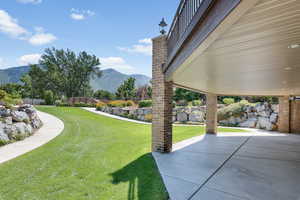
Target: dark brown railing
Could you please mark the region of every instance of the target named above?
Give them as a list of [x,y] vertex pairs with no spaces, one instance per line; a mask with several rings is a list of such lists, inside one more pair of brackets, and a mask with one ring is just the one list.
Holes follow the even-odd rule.
[[181,0],[180,4],[178,8],[169,32],[168,35],[168,58],[169,62],[171,61],[176,54],[180,47],[191,31],[192,29],[200,19],[213,0]]

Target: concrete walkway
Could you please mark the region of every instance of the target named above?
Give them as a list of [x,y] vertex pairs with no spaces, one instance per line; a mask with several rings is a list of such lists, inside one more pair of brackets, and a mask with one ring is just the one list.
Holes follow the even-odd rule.
[[217,136],[209,135],[194,138],[182,142],[175,145],[173,153],[167,154],[153,153],[164,182],[170,196],[171,200],[284,200],[300,200],[300,136],[259,131],[251,133],[222,133]]
[[22,155],[35,149],[47,143],[51,140],[55,138],[57,136],[63,131],[64,127],[64,125],[62,121],[55,117],[46,113],[45,113],[38,111],[38,115],[42,121],[43,125],[35,134],[30,137],[29,137],[24,140],[20,141],[10,144],[4,146],[0,148],[0,163],[2,163],[10,160]]

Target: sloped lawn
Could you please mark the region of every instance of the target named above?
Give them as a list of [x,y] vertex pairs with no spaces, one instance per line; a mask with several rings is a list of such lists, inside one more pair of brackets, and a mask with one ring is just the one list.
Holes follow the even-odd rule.
[[[52,141],[44,146],[32,152],[6,163],[0,165],[0,200],[74,200],[88,199],[95,200],[108,200],[112,199],[129,200],[137,199],[148,200],[155,200],[166,199],[167,195],[154,161],[150,153],[151,139],[151,127],[147,125],[136,124],[129,122],[121,121],[97,115],[78,108],[39,107],[40,110],[54,115],[62,119],[65,124],[65,129],[62,134]],[[174,140],[178,141],[198,135],[204,131],[201,127],[174,127]],[[238,130],[224,129],[222,131],[236,131]]]

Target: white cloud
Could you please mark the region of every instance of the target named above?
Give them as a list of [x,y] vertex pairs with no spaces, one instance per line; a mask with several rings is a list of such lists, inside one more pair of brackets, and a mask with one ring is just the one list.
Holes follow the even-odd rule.
[[85,18],[86,17],[82,14],[71,13],[70,17],[75,20],[84,20]]
[[37,33],[35,34],[31,37],[29,38],[28,42],[31,44],[36,46],[48,44],[53,42],[58,39],[54,35],[50,33]]
[[146,44],[152,44],[152,40],[150,38],[147,38],[139,40],[139,43]]
[[56,40],[57,38],[53,34],[49,33],[45,33],[44,28],[40,27],[36,27],[34,28],[36,33],[34,34],[31,33],[21,26],[18,23],[17,19],[12,18],[6,11],[2,10],[0,10],[0,32],[1,32],[11,37],[16,39],[28,41],[30,44],[35,45],[41,45],[48,44]]
[[1,32],[14,38],[23,39],[29,34],[27,30],[19,25],[17,20],[11,17],[6,11],[2,10],[0,10],[0,32]]
[[17,0],[17,2],[25,4],[37,4],[42,3],[42,0]]
[[99,59],[101,60],[100,61],[101,65],[100,64],[101,69],[106,69],[111,68],[123,73],[129,74],[134,72],[135,71],[133,66],[129,65],[122,57],[103,57]]
[[75,20],[84,20],[89,17],[91,17],[95,15],[95,12],[94,12],[90,10],[81,10],[73,8],[71,10],[70,18],[74,19]]
[[131,53],[136,53],[143,54],[149,56],[153,55],[152,54],[152,43],[151,39],[147,38],[146,38],[138,41],[138,44],[133,45],[130,47],[118,47],[119,50]]
[[18,60],[18,64],[21,65],[37,64],[38,64],[39,61],[41,57],[41,54],[27,54],[29,55],[24,55],[19,58]]

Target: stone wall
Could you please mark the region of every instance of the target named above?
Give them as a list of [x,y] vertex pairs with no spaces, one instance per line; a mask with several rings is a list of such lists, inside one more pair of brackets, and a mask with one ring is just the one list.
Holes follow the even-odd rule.
[[21,105],[23,106],[18,106],[10,108],[11,109],[6,108],[3,106],[0,107],[0,146],[14,141],[21,140],[33,134],[35,130],[39,129],[42,125],[42,123],[37,114],[36,110],[33,106],[29,105]]
[[[249,105],[243,106],[239,114],[231,115],[227,119],[219,120],[219,125],[226,126],[235,127],[254,128],[270,130],[277,130],[278,126],[278,119],[279,105],[271,105],[267,103],[261,103],[254,106]],[[173,108],[173,112],[172,114],[174,123],[192,123],[201,124],[205,123],[206,117],[206,106],[200,106],[198,107],[179,107]],[[133,119],[150,122],[152,121],[152,108],[120,108],[102,107],[101,111],[115,115],[122,116]],[[221,109],[225,107],[224,105],[218,105],[218,109]]]

